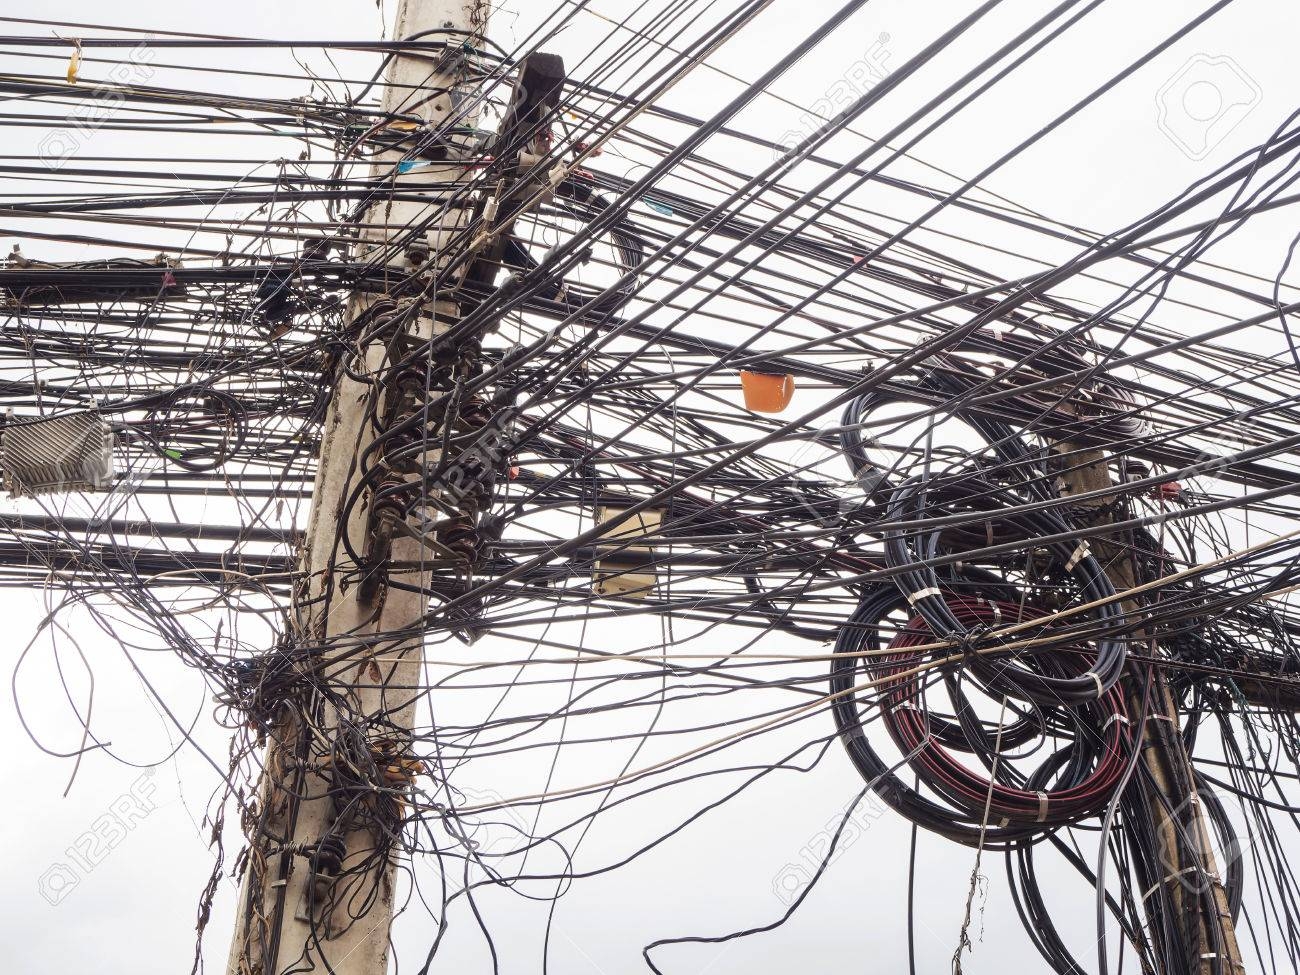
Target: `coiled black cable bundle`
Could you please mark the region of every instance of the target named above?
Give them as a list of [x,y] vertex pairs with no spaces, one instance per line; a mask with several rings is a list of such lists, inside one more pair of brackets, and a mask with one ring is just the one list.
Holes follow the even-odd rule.
[[[946,648],[927,642],[933,636],[925,620],[915,615],[901,628],[890,619],[912,611],[905,596],[892,585],[876,586],[838,633],[831,673],[832,708],[839,734],[856,769],[888,805],[918,825],[963,844],[1005,850],[1018,842],[1042,838],[1051,830],[1097,813],[1108,802],[1132,745],[1120,689],[1111,687],[1101,699],[1087,699],[1074,706],[1041,707],[994,723],[977,718],[962,695],[956,721],[929,713],[918,672],[927,664],[948,669],[948,680],[963,663]],[[869,705],[879,708],[904,761],[891,763],[865,735],[862,697],[868,687],[879,690],[880,698]],[[1026,774],[1018,771],[1009,752],[1037,736],[1065,740]],[[990,771],[988,778],[979,776],[948,755],[949,748],[975,755]],[[906,763],[936,800],[907,784],[896,771]],[[969,610],[977,600],[957,599]],[[1014,604],[1003,604],[1003,611],[1014,611]]]
[[[1124,623],[1124,611],[1113,598],[1115,590],[1085,542],[1051,540],[1035,544],[1034,539],[1067,536],[1071,528],[1049,510],[1025,510],[1009,491],[967,476],[938,485],[953,502],[936,506],[927,479],[911,478],[892,492],[887,510],[888,522],[895,523],[925,514],[957,512],[969,504],[978,512],[987,512],[987,519],[1005,524],[1028,545],[1047,554],[1054,568],[1070,578],[1084,603],[1095,604],[1090,613],[1100,634],[1096,642],[1094,663],[1081,675],[1070,677],[1051,676],[1042,669],[1008,660],[980,661],[979,672],[991,691],[1046,706],[1079,704],[1100,698],[1122,676],[1126,654],[1124,643],[1117,636]],[[888,566],[906,570],[894,580],[909,603],[924,618],[936,635],[969,648],[978,636],[955,615],[944,598],[935,569],[926,561],[938,554],[940,539],[937,532],[914,536],[894,527],[884,532]],[[995,500],[1004,503],[1001,508],[986,507]]]
[[[838,635],[831,677],[834,717],[851,761],[886,803],[917,824],[961,843],[1003,849],[1040,840],[1059,827],[1097,814],[1110,800],[1132,746],[1126,705],[1118,683],[1125,672],[1124,613],[1100,564],[1062,516],[1042,502],[1052,500],[1042,452],[1034,449],[1009,423],[974,412],[953,411],[986,442],[992,463],[986,472],[981,455],[969,454],[972,465],[932,472],[929,449],[923,471],[900,480],[870,460],[863,435],[874,409],[912,397],[874,391],[850,401],[842,415],[841,446],[851,471],[883,517],[875,529],[883,539],[889,581],[871,587]],[[977,384],[952,360],[920,375],[912,386],[918,401],[933,393],[951,401]],[[864,734],[861,696],[870,688],[902,763],[889,762]],[[925,673],[937,669],[953,706],[951,716],[935,713],[924,700]],[[1027,772],[1011,753],[1039,737],[1051,750]],[[971,685],[1003,708],[996,725],[979,716],[966,691]],[[951,750],[970,754],[989,771],[986,778],[950,756]],[[895,774],[899,764],[908,764],[919,780],[915,789]],[[1031,566],[1051,580],[1052,594],[1031,579]],[[1061,621],[1053,613],[1070,601],[1077,607]]]

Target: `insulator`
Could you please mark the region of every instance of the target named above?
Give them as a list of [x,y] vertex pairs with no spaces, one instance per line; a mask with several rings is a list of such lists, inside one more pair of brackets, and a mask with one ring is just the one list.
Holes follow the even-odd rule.
[[473,523],[468,518],[456,518],[445,523],[438,528],[435,536],[439,544],[462,557],[467,561],[474,561],[479,542],[479,533]]

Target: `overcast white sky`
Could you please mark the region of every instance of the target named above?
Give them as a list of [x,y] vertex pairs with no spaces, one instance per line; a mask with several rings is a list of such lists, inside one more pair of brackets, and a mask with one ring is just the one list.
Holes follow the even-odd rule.
[[[11,784],[0,828],[8,858],[1,883],[9,967],[24,973],[92,971],[106,975],[173,975],[191,964],[196,906],[213,863],[201,819],[218,779],[213,769],[157,714],[120,651],[102,634],[85,630],[72,634],[96,674],[95,727],[123,759],[145,766],[178,749],[146,782],[158,806],[56,905],[40,894],[39,880],[141,774],[100,754],[86,759],[67,798],[71,762],[41,753],[19,727],[9,695],[0,707],[5,780]],[[1103,231],[1145,214],[1181,187],[1265,136],[1295,107],[1295,43],[1300,20],[1295,2],[1241,0],[996,177],[989,188],[1060,220]],[[623,872],[580,885],[560,903],[552,949],[553,972],[640,971],[639,948],[657,937],[718,933],[771,920],[783,909],[772,888],[789,864],[798,865],[861,783],[837,749],[815,772],[776,779]],[[909,832],[900,820],[886,813],[838,861],[800,914],[781,931],[728,945],[670,949],[661,957],[672,973],[772,973],[798,970],[904,971],[906,954],[902,890]],[[969,174],[1203,8],[1205,3],[1111,0],[1006,88],[993,92],[918,152],[924,159],[959,175]],[[7,9],[17,16],[271,38],[370,39],[381,31],[381,16],[372,0],[273,3],[266,0],[51,2]],[[898,65],[975,4],[969,2],[877,0],[778,88],[785,97],[808,105],[818,99],[874,44],[883,44],[884,64]],[[953,950],[972,852],[933,840],[920,844],[920,972],[944,972]],[[1218,109],[1202,87],[1171,108],[1172,134],[1157,125],[1158,94],[1196,55],[1231,58],[1255,107],[1199,161],[1187,154]],[[717,55],[716,65],[744,78],[756,75],[837,5],[825,0],[778,0],[758,25]],[[987,908],[977,924],[984,934],[965,968],[970,974],[1042,969],[1007,899],[1000,858],[993,858]],[[31,722],[55,749],[76,746],[75,723],[56,681],[48,643],[37,646],[22,674],[21,696]],[[162,654],[146,655],[148,674],[193,728],[193,735],[219,762],[226,749],[201,683]],[[1216,253],[1218,262],[1273,275],[1296,228],[1285,212],[1261,217]],[[590,838],[592,855],[621,849],[623,841],[699,804],[704,793],[688,789],[608,822]],[[538,908],[503,893],[495,916],[515,918],[503,951],[503,972],[534,972],[540,928]],[[43,610],[40,593],[0,593],[11,669]],[[1048,8],[1047,2],[1010,2],[962,44],[976,52]],[[508,50],[550,0],[511,0],[501,4],[490,33]],[[458,926],[436,971],[483,972],[485,955],[469,924]],[[675,97],[701,115],[735,91],[724,79],[701,70]],[[215,971],[223,967],[235,886],[225,881],[210,924],[205,953]],[[1081,945],[1090,933],[1091,894],[1064,876],[1054,894],[1062,917],[1077,917]],[[798,113],[772,104],[746,114],[746,127],[775,139],[797,125]],[[433,931],[415,920],[398,928],[398,942],[411,961],[420,958]],[[293,66],[280,52],[234,51],[229,64]],[[94,154],[130,154],[121,132],[96,135]],[[592,8],[616,20],[633,5],[622,0],[596,0]],[[584,51],[580,29],[554,47],[565,54]],[[0,33],[40,31],[33,25],[0,25]],[[886,125],[889,111],[861,125]],[[73,661],[77,651],[66,641],[60,652]],[[324,67],[318,52],[305,53],[312,65]],[[227,864],[237,850],[230,834]]]

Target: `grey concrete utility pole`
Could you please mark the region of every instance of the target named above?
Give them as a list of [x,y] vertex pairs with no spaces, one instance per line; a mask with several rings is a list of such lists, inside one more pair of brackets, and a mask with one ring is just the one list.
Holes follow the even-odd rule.
[[[295,646],[319,647],[323,663],[314,672],[327,689],[308,709],[283,708],[270,737],[258,799],[243,823],[250,837],[228,970],[231,975],[278,975],[286,971],[330,971],[344,975],[386,975],[403,789],[415,771],[408,749],[422,667],[421,621],[428,609],[429,551],[421,542],[398,531],[383,551],[387,568],[402,587],[362,585],[367,569],[350,557],[340,540],[345,533],[355,553],[371,551],[375,518],[372,503],[345,504],[358,480],[361,454],[374,438],[374,420],[402,416],[401,391],[351,378],[339,370],[324,423],[312,505],[291,616]],[[386,62],[383,107],[391,119],[382,124],[395,139],[431,132],[455,112],[455,126],[473,125],[473,112],[465,110],[475,86],[462,51],[482,48],[490,5],[484,0],[399,0],[394,38],[429,45],[396,51]],[[442,266],[444,247],[471,219],[460,187],[475,171],[450,154],[402,172],[395,167],[409,152],[410,142],[382,152],[372,174],[421,199],[380,200],[364,214],[352,259],[394,269],[394,279]],[[458,319],[461,307],[436,295],[397,300],[399,313],[422,301],[415,313],[391,315],[402,340],[425,341]],[[384,369],[393,356],[394,336],[372,327],[373,340],[355,352],[374,373]],[[355,296],[347,312],[349,324],[372,315],[385,296]],[[339,782],[376,780],[391,782],[391,794],[340,790]],[[419,480],[388,466],[384,476]],[[378,634],[407,634],[384,642],[372,639]],[[436,462],[437,450],[427,450],[423,464]],[[348,703],[344,709],[330,706],[331,695]]]

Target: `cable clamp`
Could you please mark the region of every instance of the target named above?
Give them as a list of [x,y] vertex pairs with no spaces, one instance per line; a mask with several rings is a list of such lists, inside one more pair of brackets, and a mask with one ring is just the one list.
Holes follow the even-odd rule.
[[1131,725],[1129,718],[1125,715],[1117,712],[1110,715],[1103,724],[1102,730],[1103,734],[1108,730],[1112,723],[1120,722],[1126,725]]
[[928,587],[907,595],[907,600],[910,605],[914,605],[918,600],[931,596],[940,596],[941,592],[939,588],[935,587]]
[[1089,544],[1086,540],[1080,542],[1067,562],[1064,569],[1068,572],[1072,572],[1081,561],[1090,554],[1090,548]]
[[1142,894],[1141,900],[1144,902],[1153,894],[1164,885],[1179,878],[1184,875],[1190,873],[1195,872],[1198,868],[1194,866],[1190,866],[1179,871],[1167,875],[1158,881]]

